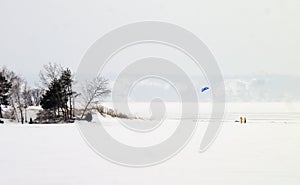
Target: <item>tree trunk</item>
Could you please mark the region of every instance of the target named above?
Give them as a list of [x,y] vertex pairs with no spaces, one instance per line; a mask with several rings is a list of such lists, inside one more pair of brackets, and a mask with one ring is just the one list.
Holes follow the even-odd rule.
[[91,104],[92,100],[91,98],[88,103],[86,105],[81,117],[82,120],[83,118],[83,117],[85,113],[86,112],[89,105]]
[[11,102],[11,105],[13,108],[14,115],[17,120],[18,123],[19,121],[19,119],[16,107],[15,106],[14,102]]
[[75,98],[72,94],[73,98],[73,108],[71,113],[73,118],[75,118]]
[[69,118],[71,119],[73,117],[72,114],[73,110],[72,103],[72,87],[69,87],[69,107],[70,105]]
[[27,123],[28,122],[27,117],[27,108],[25,108],[25,123]]
[[0,118],[3,118],[2,111],[2,107],[0,103]]
[[20,107],[19,109],[21,117],[21,123],[24,124],[24,117],[22,108]]

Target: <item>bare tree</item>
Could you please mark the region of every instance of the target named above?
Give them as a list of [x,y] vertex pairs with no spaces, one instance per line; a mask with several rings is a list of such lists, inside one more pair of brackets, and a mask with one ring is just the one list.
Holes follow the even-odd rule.
[[30,92],[30,97],[32,100],[32,104],[36,106],[39,106],[40,104],[43,93],[43,90],[38,88],[34,89],[31,89]]
[[41,84],[44,88],[48,87],[51,82],[55,79],[59,79],[62,73],[63,69],[64,68],[60,65],[55,63],[51,63],[51,61],[48,65],[44,65],[44,69],[42,71],[41,70],[39,75]]
[[99,103],[104,97],[108,96],[111,92],[108,88],[109,81],[106,79],[102,77],[97,77],[95,78],[89,82],[87,82],[84,84],[83,84],[81,96],[82,96],[82,100],[84,101],[84,110],[81,116],[81,120],[82,119],[90,105]]
[[32,105],[32,99],[30,95],[30,90],[25,80],[11,71],[6,68],[2,68],[1,71],[2,73],[11,85],[8,96],[9,98],[8,100],[10,105],[12,109],[12,113],[9,117],[15,119],[19,122],[21,121],[22,123],[27,122],[27,110],[28,106]]
[[25,115],[25,121],[27,124],[27,108],[32,104],[31,100],[32,101],[30,97],[30,90],[26,82],[25,81],[24,86],[22,93],[22,96],[24,104],[22,105],[24,105]]
[[25,81],[21,78],[17,76],[16,75],[13,81],[12,80],[11,97],[10,95],[11,100],[11,104],[14,109],[18,122],[19,121],[18,117],[18,113],[19,111],[22,125],[24,122],[24,114],[23,110],[24,106],[24,100],[22,96],[22,90],[24,82]]

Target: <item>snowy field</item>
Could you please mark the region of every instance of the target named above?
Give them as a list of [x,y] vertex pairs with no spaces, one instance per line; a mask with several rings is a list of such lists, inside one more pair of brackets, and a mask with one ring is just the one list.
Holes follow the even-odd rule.
[[[154,184],[197,185],[201,184],[210,185],[249,185],[280,185],[300,185],[300,103],[253,103],[243,104],[233,103],[227,105],[225,119],[221,132],[213,145],[204,153],[198,153],[200,142],[207,125],[209,114],[209,105],[203,104],[204,108],[200,108],[199,125],[197,131],[186,148],[170,160],[160,165],[146,168],[130,168],[118,166],[103,159],[90,149],[81,136],[76,124],[46,125],[22,125],[14,123],[7,123],[0,126],[0,185],[31,185],[35,184],[48,185],[82,185],[94,185],[98,184],[109,185],[150,185]],[[175,111],[168,114],[167,124],[176,127],[172,123],[179,118]],[[108,130],[116,127],[112,118],[102,118]],[[248,118],[248,124],[241,124],[233,122],[241,116]],[[138,111],[146,113],[146,107],[144,111],[139,105]]]

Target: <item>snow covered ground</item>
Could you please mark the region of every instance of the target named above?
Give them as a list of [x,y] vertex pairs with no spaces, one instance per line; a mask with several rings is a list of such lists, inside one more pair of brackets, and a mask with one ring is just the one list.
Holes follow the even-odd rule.
[[[178,185],[187,184],[199,184],[252,185],[281,184],[296,185],[300,184],[300,103],[233,103],[227,105],[225,122],[219,135],[214,144],[204,153],[198,153],[200,142],[207,125],[209,115],[208,104],[203,104],[202,114],[200,116],[198,129],[187,147],[172,159],[160,165],[146,168],[131,168],[119,166],[111,163],[100,157],[92,151],[82,138],[76,124],[44,125],[24,125],[7,123],[0,126],[0,184],[11,185],[24,185],[41,184],[45,185],[62,184],[78,185],[111,184],[139,185],[144,184],[174,184]],[[107,130],[115,127],[114,120],[110,118],[103,118]],[[241,124],[233,122],[241,116],[248,118],[248,124]],[[178,117],[174,110],[170,115],[167,124],[172,124]],[[139,112],[145,112],[146,108],[142,111],[139,105]]]

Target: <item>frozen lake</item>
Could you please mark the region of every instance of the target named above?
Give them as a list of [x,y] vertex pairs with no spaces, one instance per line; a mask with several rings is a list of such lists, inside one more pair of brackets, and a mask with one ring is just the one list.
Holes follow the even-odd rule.
[[[162,164],[146,168],[131,168],[119,166],[105,160],[92,151],[82,138],[76,124],[60,125],[30,125],[8,124],[0,125],[0,184],[10,185],[55,184],[68,184],[72,185],[81,184],[91,185],[96,184],[125,184],[129,185],[154,184],[231,184],[245,184],[254,185],[259,184],[263,185],[270,184],[274,185],[281,184],[300,184],[300,122],[298,105],[252,104],[232,104],[227,110],[223,127],[214,144],[204,153],[198,153],[200,142],[207,125],[208,114],[204,112],[199,120],[199,125],[196,132],[187,146],[180,153],[170,160]],[[247,116],[249,124],[241,124],[233,122],[241,116]],[[104,118],[107,129],[114,129],[115,125],[113,120]],[[170,123],[177,119],[175,115],[167,120],[166,124],[175,125]]]

